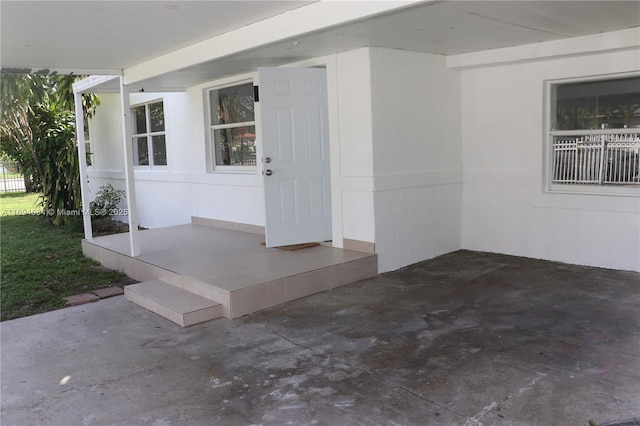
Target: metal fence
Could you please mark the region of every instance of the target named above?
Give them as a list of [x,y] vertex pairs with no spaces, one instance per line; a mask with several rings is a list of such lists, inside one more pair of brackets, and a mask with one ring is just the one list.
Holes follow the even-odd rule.
[[597,184],[640,184],[640,134],[596,134],[598,135],[566,136],[554,136],[552,151],[552,183]]
[[24,192],[26,191],[24,178],[20,170],[17,162],[5,161],[0,161],[0,192],[6,193],[7,192]]

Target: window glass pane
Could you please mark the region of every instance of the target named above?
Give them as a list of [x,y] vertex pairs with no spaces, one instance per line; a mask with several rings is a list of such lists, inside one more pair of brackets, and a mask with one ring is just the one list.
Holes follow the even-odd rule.
[[147,137],[141,137],[137,138],[134,138],[134,160],[136,165],[149,165],[148,145],[147,141]]
[[254,96],[252,82],[246,84],[220,89],[210,91],[211,125],[227,124],[254,121]]
[[554,94],[553,130],[567,130],[621,128],[635,128],[640,127],[640,77],[631,77],[602,81],[594,81],[565,84],[554,86]]
[[256,163],[255,126],[245,126],[234,128],[213,130],[213,138],[215,145],[215,149],[216,165],[248,166],[246,165],[254,166]]
[[150,122],[151,132],[157,132],[164,131],[165,129],[164,123],[163,102],[158,102],[149,105]]
[[214,138],[216,146],[216,165],[231,165],[230,154],[231,129],[226,129],[222,130],[214,130]]
[[159,166],[162,165],[167,165],[166,141],[164,135],[158,135],[156,136],[152,136],[153,163],[153,165]]
[[134,123],[133,134],[141,134],[147,132],[146,125],[146,114],[145,107],[144,105],[135,107],[133,109]]
[[92,164],[92,157],[93,153],[91,151],[91,146],[90,142],[85,142],[86,161],[88,166],[91,166]]
[[89,141],[90,140],[90,136],[88,119],[85,118],[83,125],[84,126],[83,131],[84,129],[84,137],[85,141]]

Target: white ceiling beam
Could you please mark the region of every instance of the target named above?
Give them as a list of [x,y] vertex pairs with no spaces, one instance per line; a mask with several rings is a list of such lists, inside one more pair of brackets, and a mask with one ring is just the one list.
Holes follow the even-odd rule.
[[502,64],[524,62],[532,60],[548,59],[617,50],[640,49],[640,27],[598,34],[526,45],[461,54],[447,56],[447,67],[451,69],[465,69]]
[[118,76],[122,74],[122,69],[106,69],[84,68],[53,68],[31,67],[1,67],[2,73],[28,74],[45,75],[76,75],[80,76],[85,75],[107,75]]
[[92,75],[74,83],[73,84],[73,89],[74,93],[120,93],[120,84],[118,75]]
[[351,22],[399,10],[422,3],[429,3],[435,0],[345,1],[322,0],[229,32],[128,68],[124,70],[124,82],[128,85],[163,74],[224,57],[289,39],[294,39],[301,36]]

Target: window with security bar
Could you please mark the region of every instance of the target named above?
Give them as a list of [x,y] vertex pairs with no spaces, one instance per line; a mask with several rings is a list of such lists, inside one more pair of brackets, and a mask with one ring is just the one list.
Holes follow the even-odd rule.
[[605,185],[640,185],[640,76],[625,76],[625,77],[580,81],[551,85],[550,171],[552,184]]

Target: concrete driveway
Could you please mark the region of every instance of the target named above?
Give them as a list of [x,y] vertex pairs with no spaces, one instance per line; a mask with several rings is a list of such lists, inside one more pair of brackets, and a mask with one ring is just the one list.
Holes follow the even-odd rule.
[[402,425],[535,425],[640,424],[640,274],[584,267],[492,254],[461,251],[235,320],[221,319],[184,329],[119,297],[2,323],[1,373],[2,425],[246,425],[251,424]]

